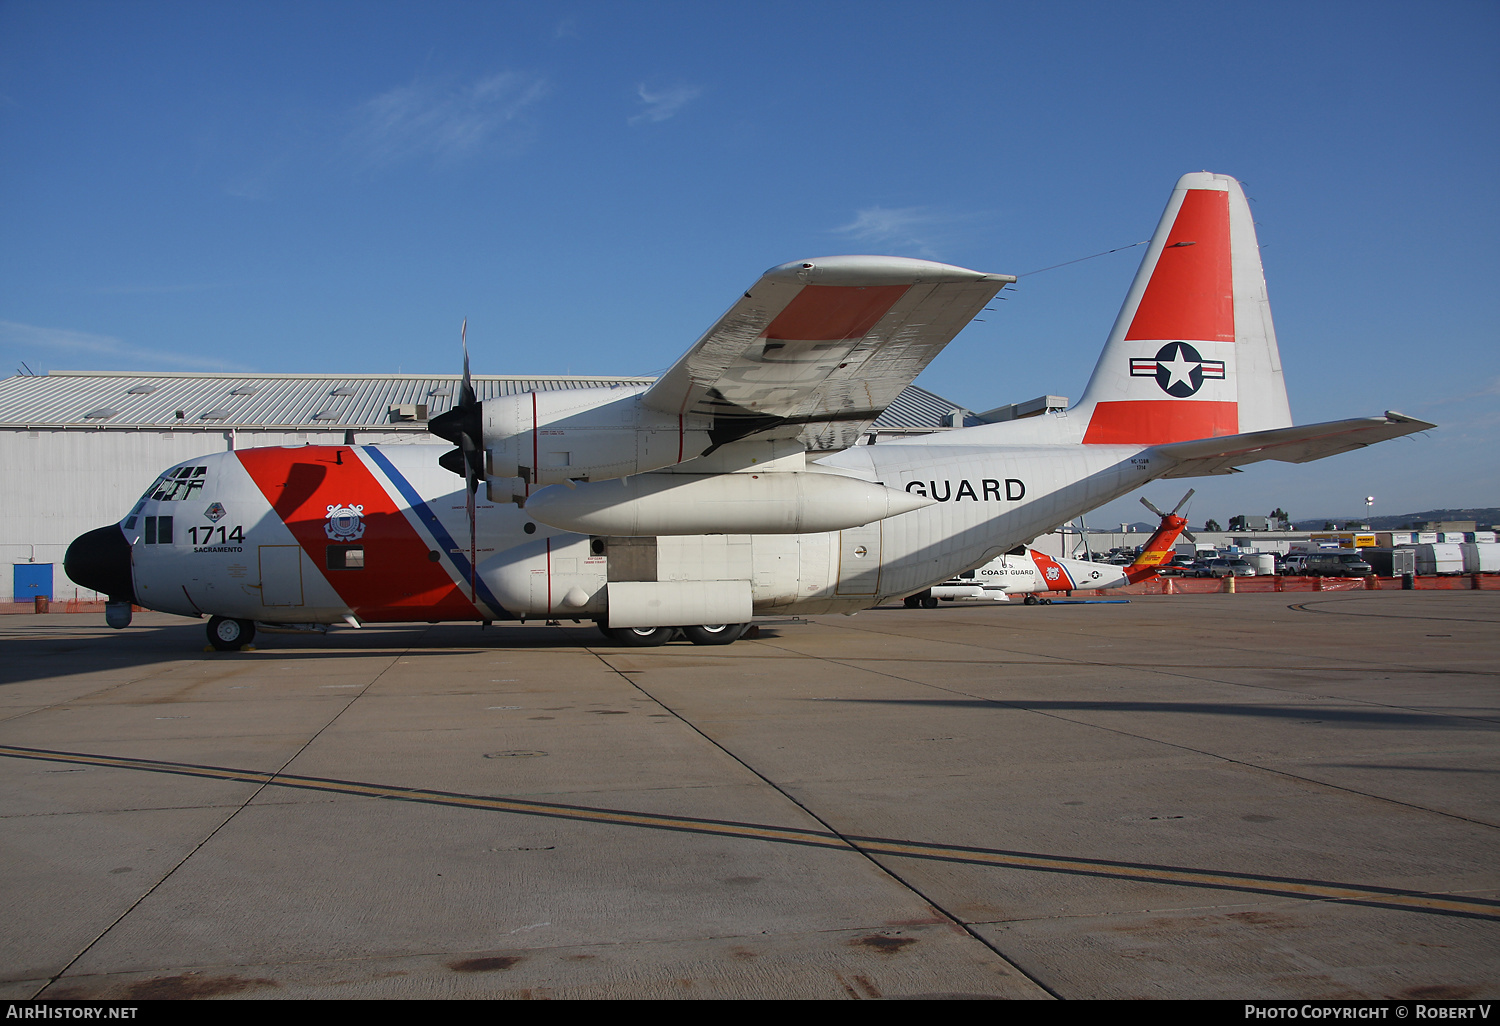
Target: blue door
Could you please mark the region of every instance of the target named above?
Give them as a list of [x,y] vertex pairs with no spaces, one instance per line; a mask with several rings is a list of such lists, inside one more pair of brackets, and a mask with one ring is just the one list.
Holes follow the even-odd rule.
[[53,597],[53,564],[14,564],[13,585],[13,601],[31,603],[37,595],[46,596],[50,601]]

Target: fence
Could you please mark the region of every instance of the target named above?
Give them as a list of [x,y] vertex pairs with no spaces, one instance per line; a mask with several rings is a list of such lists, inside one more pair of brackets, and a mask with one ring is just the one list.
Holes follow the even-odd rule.
[[[1402,577],[1377,577],[1353,578],[1262,576],[1213,578],[1156,577],[1148,581],[1124,587],[1099,590],[1101,595],[1157,595],[1221,593],[1322,592],[1365,590],[1402,590]],[[1465,574],[1441,576],[1418,576],[1413,579],[1414,590],[1500,590],[1500,574]]]

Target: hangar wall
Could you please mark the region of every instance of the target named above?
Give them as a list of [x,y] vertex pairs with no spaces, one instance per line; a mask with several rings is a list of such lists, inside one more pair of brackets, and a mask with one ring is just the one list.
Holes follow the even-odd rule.
[[[30,594],[16,594],[17,565],[37,568],[18,574],[23,581],[46,576],[45,566],[50,563],[53,600],[94,599],[95,593],[78,587],[63,574],[62,561],[68,544],[81,533],[120,521],[162,470],[193,457],[237,447],[343,443],[344,430],[324,432],[261,432],[257,431],[36,429],[32,430],[0,430],[0,464],[6,501],[0,505],[0,558],[6,566],[0,582],[0,602],[26,601]],[[359,432],[360,444],[430,441],[430,435]]]

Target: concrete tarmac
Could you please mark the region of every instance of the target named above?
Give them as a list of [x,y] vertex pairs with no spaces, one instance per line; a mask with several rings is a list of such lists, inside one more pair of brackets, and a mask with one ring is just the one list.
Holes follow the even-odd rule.
[[206,652],[202,622],[149,613],[117,633],[95,615],[8,616],[0,625],[0,988],[5,998],[304,997],[862,998],[940,996],[1031,998],[1496,998],[1500,979],[1500,592],[1350,592],[1156,597],[1115,605],[888,608],[770,629],[730,647],[617,648],[588,626],[416,625],[259,636],[254,652]]

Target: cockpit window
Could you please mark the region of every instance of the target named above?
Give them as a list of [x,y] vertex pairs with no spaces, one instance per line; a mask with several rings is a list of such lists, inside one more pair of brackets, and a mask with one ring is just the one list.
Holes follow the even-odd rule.
[[190,498],[203,487],[207,470],[206,466],[184,467],[175,468],[157,480],[146,493],[146,498],[158,501],[176,501]]

